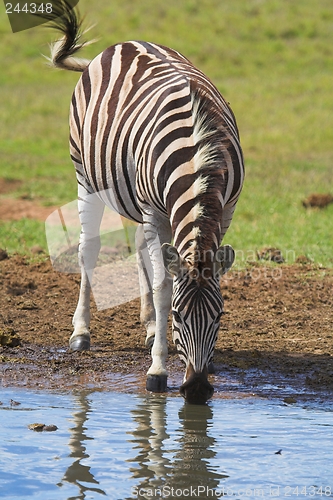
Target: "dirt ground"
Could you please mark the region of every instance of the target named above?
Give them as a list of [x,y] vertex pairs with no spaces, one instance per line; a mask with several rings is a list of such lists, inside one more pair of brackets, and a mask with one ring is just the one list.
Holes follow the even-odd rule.
[[13,220],[19,220],[24,217],[43,221],[58,207],[46,207],[34,200],[26,199],[26,197],[16,198],[10,197],[11,193],[20,187],[22,183],[21,181],[12,179],[5,179],[0,177],[0,220],[4,221]]
[[[55,271],[47,257],[40,262],[30,264],[28,259],[17,255],[7,257],[3,252],[0,263],[0,372],[2,385],[21,385],[30,387],[63,388],[90,384],[109,387],[111,374],[137,374],[142,379],[149,366],[150,356],[144,345],[145,333],[139,321],[139,299],[109,309],[98,311],[92,300],[92,348],[89,352],[73,353],[68,351],[68,340],[72,330],[71,321],[78,295],[80,278],[79,274],[66,274]],[[319,269],[307,263],[288,266],[283,264],[273,267],[254,263],[245,271],[240,272],[232,271],[221,283],[225,306],[225,313],[222,317],[220,334],[216,347],[214,362],[217,373],[227,375],[256,373],[263,380],[274,380],[283,377],[291,382],[298,380],[300,385],[315,391],[327,391],[333,393],[333,300],[332,296],[333,270]],[[172,342],[169,330],[169,368],[181,374],[182,368]]]
[[[144,388],[145,374],[150,364],[150,353],[144,345],[145,332],[139,321],[139,299],[111,308],[98,311],[92,299],[92,346],[90,351],[73,353],[68,350],[68,341],[72,331],[71,323],[78,296],[80,279],[79,274],[59,272],[52,267],[48,256],[41,254],[39,262],[32,263],[27,256],[11,255],[0,249],[0,384],[5,385],[63,389],[90,386],[108,388],[114,387],[116,377],[121,381],[135,380],[134,387]],[[242,272],[231,270],[221,282],[225,308],[214,358],[216,374],[227,382],[236,379],[236,391],[239,381],[254,387],[267,382],[272,385],[291,384],[300,392],[307,390],[333,396],[333,270],[319,268],[300,256],[297,264],[290,266],[283,264],[279,252],[274,253],[277,264],[253,262]],[[20,181],[0,179],[0,220],[16,220],[23,217],[45,219],[55,207],[43,207],[35,201],[11,198],[11,194],[19,186]],[[171,340],[171,330],[169,326],[169,347],[168,366],[170,375],[176,374],[176,385],[181,383],[183,369]],[[76,270],[75,255],[71,255],[70,268]],[[261,254],[267,257],[267,249]]]

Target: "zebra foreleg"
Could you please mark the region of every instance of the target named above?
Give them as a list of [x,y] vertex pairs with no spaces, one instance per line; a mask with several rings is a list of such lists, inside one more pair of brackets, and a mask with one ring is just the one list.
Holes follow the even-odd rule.
[[154,341],[156,326],[156,317],[153,299],[152,283],[153,281],[153,271],[144,234],[143,225],[139,225],[136,231],[136,250],[140,288],[141,306],[140,318],[141,322],[145,327],[147,333],[145,343],[148,348],[152,347]]
[[[155,329],[151,351],[152,363],[147,373],[147,379],[146,386],[147,390],[154,392],[165,392],[167,389],[167,380],[166,359],[168,351],[167,344],[167,324],[171,303],[172,288],[173,284],[172,279],[164,268],[161,250],[161,245],[165,242],[171,240],[171,229],[168,221],[161,220],[153,213],[149,213],[149,209],[146,208],[144,222],[144,234],[149,254],[149,258],[153,272],[151,278],[153,282],[152,303],[150,295],[143,298],[144,304],[150,308],[153,302],[154,314],[147,308],[147,315],[145,319],[153,318],[155,314]],[[152,338],[153,330],[147,330],[147,337],[148,343]]]
[[83,189],[79,184],[79,195],[78,204],[81,227],[81,232],[79,246],[79,263],[81,270],[81,281],[79,298],[76,310],[73,317],[73,321],[74,331],[69,340],[70,349],[75,351],[90,350],[90,333],[89,329],[90,323],[90,299],[91,285],[90,281],[96,264],[100,248],[100,239],[99,230],[105,204],[94,194],[87,195],[86,192],[82,193]]
[[154,304],[156,315],[156,326],[155,335],[151,351],[152,360],[152,364],[147,373],[147,377],[146,386],[147,390],[154,392],[165,392],[167,389],[167,378],[168,374],[166,368],[166,358],[168,353],[167,342],[167,322],[171,304],[172,284],[172,280],[168,275],[161,285],[155,288],[154,286],[153,295]]

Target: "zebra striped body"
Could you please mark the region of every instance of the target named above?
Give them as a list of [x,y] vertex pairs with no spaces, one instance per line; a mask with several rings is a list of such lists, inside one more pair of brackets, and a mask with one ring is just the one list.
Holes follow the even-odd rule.
[[[230,223],[242,185],[244,172],[237,126],[231,109],[212,83],[184,57],[175,51],[155,44],[142,42],[125,42],[108,48],[94,59],[84,70],[73,94],[70,115],[70,151],[76,170],[79,189],[79,207],[82,229],[79,254],[82,270],[81,293],[73,321],[75,329],[70,341],[72,349],[89,348],[89,283],[85,269],[93,269],[99,249],[91,243],[98,235],[98,227],[105,203],[127,218],[139,223],[137,243],[140,282],[142,289],[142,303],[141,318],[147,329],[147,344],[152,346],[152,365],[148,372],[148,389],[165,391],[167,370],[165,366],[167,318],[172,298],[174,340],[186,367],[183,393],[187,400],[200,403],[207,400],[212,391],[207,379],[207,368],[212,357],[223,306],[218,277],[232,265],[233,250],[219,245]],[[154,278],[152,288],[147,277],[147,265],[140,256],[144,247],[148,248]],[[54,65],[66,67],[66,54],[57,60],[58,46],[53,52]],[[164,265],[174,277],[172,281]],[[94,202],[87,201],[92,193]]]
[[[108,48],[94,59],[85,71],[74,92],[71,110],[71,154],[77,168],[78,179],[89,192],[113,191],[116,199],[116,210],[129,219],[142,223],[143,206],[148,205],[171,222],[177,248],[182,249],[183,235],[178,236],[187,224],[197,220],[201,209],[192,203],[203,191],[208,168],[214,164],[214,182],[219,175],[220,186],[215,186],[221,194],[217,210],[220,214],[226,204],[235,204],[239,194],[243,177],[241,152],[238,142],[238,133],[233,115],[228,105],[209,80],[186,59],[176,52],[161,46],[140,42],[129,42]],[[209,122],[210,118],[216,119],[214,125],[222,136],[213,139],[221,141],[213,150],[208,150],[200,120]],[[230,220],[220,219],[225,230]],[[222,233],[221,229],[215,242],[217,249]],[[198,107],[207,107],[204,113]],[[208,127],[208,138],[212,132]]]

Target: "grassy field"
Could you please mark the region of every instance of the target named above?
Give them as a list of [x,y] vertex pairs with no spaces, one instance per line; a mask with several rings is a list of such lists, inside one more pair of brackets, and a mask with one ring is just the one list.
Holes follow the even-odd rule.
[[[251,258],[255,251],[264,246],[279,247],[290,262],[303,253],[319,264],[332,267],[333,204],[323,210],[303,208],[301,201],[310,194],[333,192],[333,97],[332,86],[333,64],[333,12],[331,0],[303,0],[296,2],[285,0],[185,0],[181,2],[174,0],[125,0],[121,2],[102,0],[95,4],[81,0],[79,5],[82,12],[87,14],[87,25],[97,23],[89,35],[100,40],[84,50],[85,57],[93,57],[113,43],[130,39],[144,39],[173,47],[188,57],[210,77],[230,103],[237,117],[246,164],[246,179],[245,186],[226,240],[238,250],[239,262]],[[48,43],[56,37],[55,33],[41,27],[13,34],[2,6],[0,10],[1,62],[0,85],[1,90],[0,177],[24,180],[14,194],[53,205],[63,205],[76,197],[76,183],[68,152],[68,108],[72,92],[78,78],[77,74],[49,69],[40,53],[48,54]],[[0,247],[25,252],[35,243],[46,247],[43,222],[23,220],[18,222],[0,222]]]

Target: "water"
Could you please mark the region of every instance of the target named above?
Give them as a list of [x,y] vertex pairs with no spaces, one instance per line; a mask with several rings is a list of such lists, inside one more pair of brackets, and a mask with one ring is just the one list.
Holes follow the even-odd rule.
[[[60,393],[50,393],[4,388],[0,392],[0,499],[22,499],[32,498],[38,500],[109,499],[116,500],[160,498],[231,498],[235,500],[243,498],[333,498],[333,450],[332,446],[333,426],[332,404],[308,403],[287,405],[280,401],[256,397],[232,398],[215,398],[206,406],[201,407],[184,404],[183,399],[173,394],[166,396],[95,391]],[[26,426],[36,422],[58,425],[57,432],[34,432]],[[22,404],[13,406],[11,398]]]

